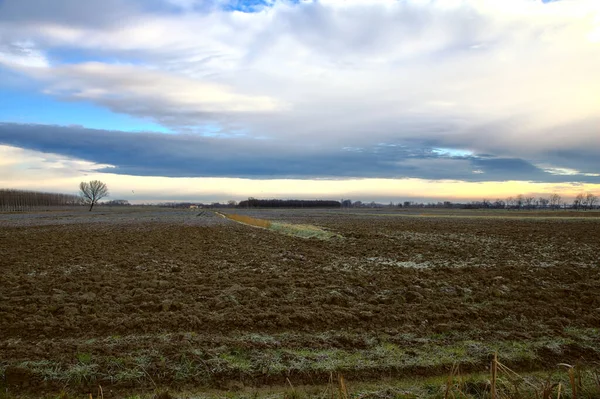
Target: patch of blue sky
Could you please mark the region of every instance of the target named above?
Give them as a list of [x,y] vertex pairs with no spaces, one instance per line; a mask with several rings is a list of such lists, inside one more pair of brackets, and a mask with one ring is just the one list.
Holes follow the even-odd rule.
[[143,4],[144,8],[152,12],[159,13],[165,12],[179,14],[185,13],[191,11],[197,12],[210,11],[217,9],[234,12],[235,11],[250,13],[259,12],[266,8],[271,7],[276,1],[284,1],[291,4],[299,3],[302,0],[164,0],[160,1],[148,1]]
[[244,128],[233,128],[219,124],[218,122],[211,122],[209,123],[202,123],[202,124],[186,126],[181,129],[181,132],[189,133],[205,137],[225,139],[232,138],[250,138],[255,139],[256,137],[251,136],[249,130]]
[[274,1],[264,0],[233,0],[225,3],[222,9],[229,11],[239,11],[249,13],[256,12],[260,11],[266,7],[271,7]]
[[68,48],[52,48],[47,51],[46,55],[52,64],[56,65],[67,64],[75,64],[91,62],[97,62],[109,64],[143,65],[143,63],[132,54],[127,54],[127,56],[121,59],[114,56],[115,55],[104,54],[100,51],[92,50]]
[[118,114],[92,104],[83,102],[62,102],[51,97],[36,93],[26,93],[14,90],[0,88],[0,121],[27,124],[43,124],[67,126],[72,125],[78,125],[90,128],[133,132],[137,131],[167,133],[173,133],[170,129],[157,123],[123,114]]
[[[37,87],[37,83],[35,83],[24,75],[20,74],[9,68],[5,68],[0,63],[0,94],[2,94],[3,89],[20,90],[32,90]],[[4,100],[1,96],[0,101]]]
[[470,157],[474,155],[473,151],[460,149],[444,148],[434,148],[433,147],[432,152],[436,154],[436,155],[450,157]]

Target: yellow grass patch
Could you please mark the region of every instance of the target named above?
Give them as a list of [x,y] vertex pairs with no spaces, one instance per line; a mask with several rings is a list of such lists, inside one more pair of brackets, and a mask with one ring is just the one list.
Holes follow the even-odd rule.
[[226,214],[225,216],[230,219],[235,221],[254,226],[258,227],[267,228],[267,229],[271,227],[271,222],[267,220],[254,218],[249,216],[244,215],[232,214]]

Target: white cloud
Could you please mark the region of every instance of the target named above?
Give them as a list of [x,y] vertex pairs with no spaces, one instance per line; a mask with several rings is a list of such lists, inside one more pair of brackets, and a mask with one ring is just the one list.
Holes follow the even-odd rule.
[[4,43],[4,45],[0,39],[0,65],[4,64],[10,68],[20,68],[24,67],[29,68],[47,68],[49,65],[47,58],[43,52],[36,48],[34,44],[30,41],[20,41]]
[[148,117],[172,127],[216,121],[228,126],[242,127],[250,136],[275,138],[289,145],[333,146],[363,148],[375,142],[425,141],[435,146],[538,160],[557,150],[600,152],[596,122],[600,117],[600,43],[594,40],[600,27],[600,3],[594,0],[564,1],[545,4],[531,0],[391,1],[325,1],[294,4],[282,1],[257,13],[225,12],[213,7],[196,13],[193,0],[168,0],[186,11],[172,14],[138,12],[117,24],[101,23],[67,24],[62,18],[0,23],[0,32],[18,40],[30,40],[41,49],[63,48],[95,52],[120,63],[112,65],[100,62],[70,65],[68,59],[57,60],[42,73],[19,69],[47,83],[46,92],[76,100],[91,101],[119,112]]
[[8,146],[0,145],[0,166],[2,173],[0,180],[0,187],[42,190],[48,188],[65,192],[72,192],[72,188],[58,184],[54,185],[51,181],[65,179],[75,175],[84,176],[103,169],[111,169],[112,165],[99,164],[52,153],[45,153]]
[[92,101],[118,112],[155,119],[169,125],[180,125],[198,124],[224,114],[255,113],[273,112],[283,108],[284,104],[266,96],[254,96],[237,93],[230,88],[222,84],[207,82],[154,69],[131,65],[116,65],[94,62],[31,70],[27,72],[48,84],[44,93],[71,100]]
[[599,177],[600,173],[584,173],[578,170],[573,169],[542,165],[536,165],[546,172],[553,175],[564,176],[580,176],[595,177]]

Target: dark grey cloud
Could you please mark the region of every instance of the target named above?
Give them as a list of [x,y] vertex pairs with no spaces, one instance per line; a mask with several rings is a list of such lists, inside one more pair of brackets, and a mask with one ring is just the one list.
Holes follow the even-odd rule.
[[[422,139],[414,138],[409,140],[416,145],[464,149],[471,149],[477,153],[479,160],[475,165],[490,159],[490,174],[498,168],[497,159],[513,159],[510,170],[521,173],[526,176],[532,173],[531,166],[536,165],[541,168],[564,168],[578,171],[582,174],[600,174],[600,117],[588,117],[537,130],[532,134],[526,127],[528,122],[526,117],[517,114],[501,118],[465,129],[450,123],[443,124],[441,119],[437,127],[433,125],[427,126]],[[519,165],[516,160],[526,160],[524,164]]]
[[110,173],[145,176],[188,177],[302,178],[325,178],[329,179],[346,178],[400,178],[409,177],[438,180],[447,179],[470,181],[492,181],[523,180],[547,182],[582,182],[599,183],[600,178],[596,176],[564,176],[550,174],[523,159],[473,155],[465,156],[453,156],[435,151],[428,147],[383,143],[363,148],[345,147],[341,145],[316,149],[310,146],[290,146],[280,141],[243,138],[213,138],[194,135],[149,133],[141,132],[135,133],[89,129],[82,127],[0,123],[0,144],[49,153],[53,153],[115,167],[103,170]]

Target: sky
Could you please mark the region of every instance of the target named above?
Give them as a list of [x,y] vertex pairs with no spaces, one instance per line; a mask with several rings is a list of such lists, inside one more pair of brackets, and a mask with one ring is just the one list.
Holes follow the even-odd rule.
[[464,201],[557,193],[568,199],[582,192],[600,193],[600,1],[591,0],[117,0],[0,0],[0,187],[76,193],[80,181],[98,179],[108,184],[112,198],[139,202],[241,200],[248,197],[267,198],[350,199],[368,201]]

